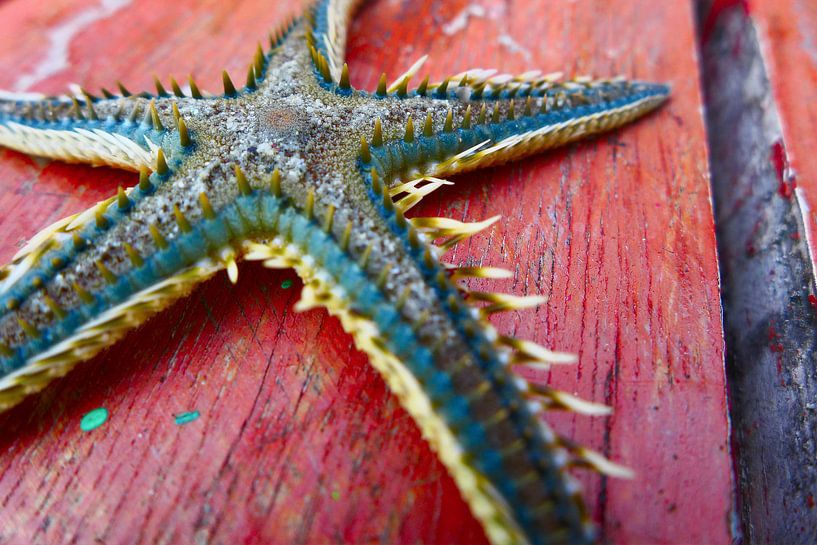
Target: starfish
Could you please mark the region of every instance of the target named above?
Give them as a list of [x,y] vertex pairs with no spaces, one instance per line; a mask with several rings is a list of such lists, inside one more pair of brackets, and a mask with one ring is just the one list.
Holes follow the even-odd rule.
[[138,184],[85,211],[59,221],[36,235],[0,273],[0,411],[8,409],[106,347],[222,269],[236,282],[239,260],[260,260],[270,268],[294,268],[305,284],[296,311],[322,307],[336,315],[428,440],[493,544],[590,543],[595,534],[567,468],[580,465],[623,477],[627,470],[551,431],[540,416],[546,409],[567,409],[591,415],[607,414],[607,408],[514,376],[514,366],[543,367],[576,359],[523,340],[500,335],[488,322],[490,314],[538,305],[542,298],[473,291],[459,284],[463,278],[505,278],[509,272],[491,267],[456,267],[440,261],[447,249],[493,224],[497,218],[471,224],[440,217],[407,217],[406,213],[428,194],[447,184],[446,176],[516,159],[621,126],[658,107],[669,96],[667,86],[623,80],[563,79],[533,71],[514,77],[480,69],[409,87],[424,58],[390,84],[383,75],[375,92],[353,89],[343,57],[348,25],[358,1],[321,0],[271,36],[268,50],[259,46],[241,88],[223,73],[224,93],[204,94],[191,78],[185,90],[173,79],[169,91],[157,80],[155,93],[132,94],[123,86],[96,97],[83,89],[61,97],[3,96],[0,102],[0,145],[46,158],[118,167],[140,172]]

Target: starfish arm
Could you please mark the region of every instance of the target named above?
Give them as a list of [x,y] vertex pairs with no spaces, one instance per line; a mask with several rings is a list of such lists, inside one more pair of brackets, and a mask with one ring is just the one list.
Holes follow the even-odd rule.
[[362,4],[362,0],[320,0],[314,4],[309,14],[312,30],[312,36],[310,40],[317,51],[324,57],[333,80],[339,82],[343,75],[344,56],[348,34],[348,29],[355,11]]
[[[563,441],[539,419],[544,408],[567,408],[573,399],[560,392],[543,391],[514,375],[511,365],[546,365],[553,360],[572,361],[569,356],[551,353],[534,344],[498,335],[486,319],[493,313],[526,308],[543,302],[540,297],[520,298],[502,294],[473,292],[457,284],[458,278],[495,275],[491,269],[446,267],[438,259],[451,246],[491,225],[496,218],[474,225],[441,218],[405,218],[401,207],[395,206],[377,167],[375,157],[362,156],[359,163],[370,201],[391,231],[398,252],[409,260],[393,255],[377,264],[372,271],[378,271],[377,281],[406,324],[403,330],[393,321],[376,324],[380,340],[373,351],[363,338],[361,348],[370,354],[373,365],[379,369],[406,409],[411,413],[454,478],[475,516],[481,521],[492,543],[589,543],[594,531],[585,516],[578,488],[564,470],[573,463]],[[596,404],[585,404],[588,413],[605,414]],[[424,417],[422,409],[427,406],[436,408]],[[581,410],[584,402],[577,400],[572,408]],[[414,389],[412,379],[421,385]]]
[[157,153],[160,148],[178,148],[186,136],[183,119],[178,116],[174,103],[176,99],[147,95],[100,98],[89,95],[34,98],[30,96],[16,96],[3,93],[0,97],[0,145],[30,154],[69,162],[111,166],[131,170],[138,170],[143,167],[155,169],[157,165]]
[[[512,375],[511,365],[547,366],[548,362],[573,361],[569,355],[550,352],[534,344],[498,335],[486,320],[491,313],[526,308],[542,300],[489,293],[471,292],[457,285],[458,278],[497,275],[494,269],[445,267],[437,258],[445,249],[493,222],[475,226],[431,218],[406,219],[392,202],[371,163],[359,157],[356,167],[343,161],[335,165],[347,180],[341,185],[332,171],[327,179],[309,181],[314,169],[306,168],[306,185],[292,177],[279,177],[272,194],[284,193],[287,204],[273,222],[277,234],[245,245],[246,259],[260,260],[270,267],[294,267],[306,284],[297,310],[324,306],[341,321],[421,429],[442,460],[494,544],[589,543],[593,530],[582,510],[579,492],[565,469],[603,460],[555,435],[539,418],[544,408],[568,408],[592,414],[606,414],[607,409],[546,388],[537,388]],[[597,463],[593,466],[609,470],[618,466]],[[441,248],[430,244],[440,239]]]
[[[218,164],[202,168],[186,167],[151,176],[129,191],[122,190],[115,196],[82,213],[57,223],[36,237],[0,275],[0,412],[14,405],[26,395],[43,387],[49,379],[65,374],[71,367],[122,337],[124,333],[187,292],[197,283],[223,268],[234,271],[236,253],[233,244],[253,229],[260,229],[257,207],[245,184],[236,184],[233,170]],[[194,189],[193,193],[178,188]]]
[[564,81],[555,76],[522,75],[511,79],[477,78],[474,84],[466,73],[450,91],[440,92],[445,83],[430,88],[429,95],[444,95],[447,101],[458,104],[459,114],[452,124],[462,134],[463,146],[467,149],[485,143],[472,152],[456,158],[447,157],[432,171],[431,175],[445,175],[504,163],[616,129],[637,119],[656,109],[666,101],[669,95],[669,88],[665,85],[621,79],[605,80],[593,80],[586,78]]
[[559,82],[550,77],[533,79],[519,77],[510,81],[482,79],[478,73],[472,80],[466,75],[458,75],[457,84],[450,80],[408,91],[405,86],[381,98],[389,112],[381,122],[380,136],[376,136],[373,127],[370,138],[371,152],[390,187],[421,178],[439,177],[500,164],[608,131],[628,123],[659,107],[668,97],[669,90],[665,85],[619,80],[586,80]]
[[269,69],[277,52],[297,27],[303,29],[303,19],[294,18],[269,35],[269,48],[265,51],[260,44],[250,64],[245,85],[236,87],[227,72],[223,72],[224,92],[215,95],[202,91],[191,76],[184,90],[174,78],[170,82],[170,92],[155,78],[156,92],[132,93],[120,83],[118,95],[102,88],[103,97],[95,96],[81,88],[75,94],[51,97],[32,93],[13,93],[0,91],[0,145],[26,153],[67,162],[110,166],[133,170],[142,168],[157,169],[157,151],[164,147],[166,156],[175,148],[186,147],[187,127],[179,109],[196,109],[196,103],[210,103],[220,99],[238,99],[254,93],[269,81]]
[[311,52],[314,76],[324,89],[342,96],[364,96],[380,102],[385,114],[382,130],[388,143],[375,155],[390,187],[416,179],[442,176],[500,164],[612,130],[633,121],[657,108],[667,100],[670,90],[666,85],[629,80],[578,78],[563,81],[560,74],[543,75],[535,71],[515,76],[495,75],[495,71],[478,69],[452,76],[430,85],[427,77],[415,90],[409,90],[409,81],[423,64],[424,57],[389,86],[383,74],[375,94],[351,89],[347,67],[342,63],[348,28],[354,12],[361,2],[357,0],[320,0],[308,14],[305,37]]

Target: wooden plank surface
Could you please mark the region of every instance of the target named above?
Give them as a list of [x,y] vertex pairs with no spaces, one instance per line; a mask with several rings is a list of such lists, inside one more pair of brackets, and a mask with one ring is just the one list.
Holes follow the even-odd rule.
[[734,450],[739,480],[739,511],[747,543],[814,544],[817,540],[817,463],[817,430],[814,413],[817,396],[817,300],[815,296],[813,251],[809,251],[813,231],[817,173],[811,157],[815,140],[817,64],[813,46],[817,28],[817,2],[790,0],[776,2],[756,1],[751,2],[727,1],[701,2],[702,54],[721,267]]
[[[637,469],[634,481],[609,480],[580,472],[588,503],[608,543],[729,543],[732,494],[717,267],[691,4],[645,0],[603,0],[399,2],[384,0],[367,5],[353,27],[349,55],[353,84],[373,87],[381,70],[396,75],[428,52],[432,77],[480,66],[515,72],[536,68],[667,81],[674,85],[672,103],[656,115],[620,133],[545,156],[455,179],[456,187],[426,202],[422,211],[473,220],[503,213],[499,226],[452,253],[451,261],[512,266],[515,276],[501,285],[513,293],[546,293],[550,302],[541,309],[499,317],[498,329],[579,354],[580,365],[533,377],[614,407],[615,415],[604,420],[555,415],[549,419],[559,430]],[[0,543],[37,541],[127,543],[484,543],[484,537],[445,472],[349,337],[324,312],[292,313],[300,284],[282,287],[294,274],[245,266],[236,287],[218,277],[114,347],[0,419]],[[261,0],[238,3],[61,0],[44,7],[20,0],[0,3],[0,87],[57,92],[73,81],[94,88],[121,79],[132,89],[149,86],[152,75],[192,73],[214,89],[222,66],[239,75],[266,29],[285,17],[287,8]],[[0,259],[8,259],[25,238],[58,218],[92,204],[135,178],[116,171],[45,163],[5,150],[0,151]],[[101,428],[84,434],[78,427],[81,416],[99,405],[108,408],[111,419]],[[184,426],[175,425],[173,414],[198,409],[202,417]]]

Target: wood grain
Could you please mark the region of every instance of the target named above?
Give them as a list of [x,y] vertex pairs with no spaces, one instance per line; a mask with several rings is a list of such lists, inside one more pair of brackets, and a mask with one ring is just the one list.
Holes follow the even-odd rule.
[[[396,75],[428,52],[432,77],[476,67],[617,75],[671,82],[674,98],[663,111],[617,134],[545,156],[455,179],[456,186],[432,198],[418,211],[474,220],[503,213],[499,227],[454,251],[451,261],[512,266],[515,277],[497,285],[513,293],[546,293],[550,302],[541,309],[499,317],[498,329],[579,354],[580,364],[533,377],[614,407],[615,415],[603,420],[553,414],[550,420],[560,431],[636,469],[635,481],[609,480],[581,472],[587,501],[608,543],[729,543],[732,484],[728,439],[718,278],[691,4],[684,2],[658,3],[650,0],[452,1],[446,2],[381,0],[367,5],[354,25],[348,53],[354,84],[373,88],[381,70]],[[484,543],[484,537],[449,479],[410,421],[337,323],[322,312],[292,313],[300,286],[280,287],[293,272],[272,272],[245,265],[235,287],[221,275],[111,349],[0,419],[0,542],[209,543]],[[233,5],[212,1],[58,1],[45,10],[31,2],[8,0],[0,6],[0,87],[10,88],[55,54],[50,41],[80,27],[66,42],[69,65],[31,83],[31,89],[58,93],[71,81],[93,88],[121,79],[132,89],[149,86],[152,75],[193,73],[215,89],[220,67],[240,74],[265,29],[286,17],[286,8],[258,0]],[[56,219],[94,203],[134,177],[115,171],[47,163],[0,150],[0,257],[6,260],[27,237]],[[110,421],[91,433],[80,432],[79,418],[97,405],[110,409]],[[172,415],[194,409],[202,412],[198,421],[176,426]],[[116,12],[98,17],[101,4]]]

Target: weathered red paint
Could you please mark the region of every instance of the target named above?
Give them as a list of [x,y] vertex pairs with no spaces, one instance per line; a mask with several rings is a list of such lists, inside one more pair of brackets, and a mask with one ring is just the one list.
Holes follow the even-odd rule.
[[796,178],[790,167],[784,143],[780,139],[773,144],[770,153],[770,159],[779,182],[778,193],[782,198],[791,199],[794,195],[794,191],[796,188]]
[[[474,220],[503,213],[497,228],[454,251],[450,261],[510,266],[516,277],[493,285],[513,293],[546,293],[551,299],[542,309],[498,317],[498,329],[581,355],[579,364],[530,377],[614,406],[615,415],[605,420],[553,414],[549,419],[558,430],[636,469],[635,481],[609,480],[578,472],[591,510],[609,543],[730,543],[731,486],[718,281],[691,8],[686,2],[553,0],[546,3],[453,0],[445,2],[378,2],[365,8],[352,31],[349,57],[353,83],[373,88],[381,70],[396,76],[424,52],[432,54],[428,69],[434,77],[478,66],[520,72],[534,68],[672,82],[674,99],[663,111],[622,132],[552,154],[454,179],[457,186],[428,200],[421,211]],[[294,274],[245,266],[235,287],[221,275],[111,349],[0,419],[0,535],[4,543],[57,542],[153,543],[157,541],[223,543],[484,543],[484,536],[433,453],[337,322],[322,312],[292,313],[301,284],[283,290],[280,283]],[[152,75],[193,73],[215,89],[222,66],[240,75],[266,29],[287,15],[281,4],[257,0],[233,3],[143,0],[89,25],[70,40],[70,66],[35,84],[33,89],[56,92],[71,82],[108,87],[119,77],[132,89],[150,86]],[[135,178],[112,170],[43,163],[9,151],[0,151],[0,257],[7,260],[23,240],[58,218],[88,206]],[[98,4],[78,0],[51,2],[48,9],[20,0],[0,4],[0,87],[12,88],[19,75],[44,61],[49,31]],[[80,416],[98,405],[110,409],[109,423],[89,434],[79,431]],[[174,425],[173,414],[196,408],[203,416],[184,427]]]

